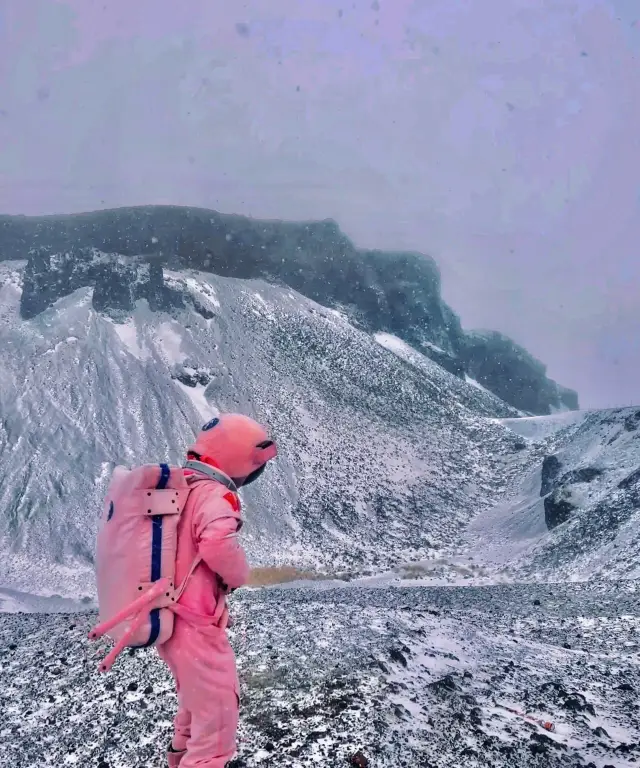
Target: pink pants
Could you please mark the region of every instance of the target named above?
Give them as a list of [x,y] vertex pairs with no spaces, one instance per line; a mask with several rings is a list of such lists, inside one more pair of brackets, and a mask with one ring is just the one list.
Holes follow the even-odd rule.
[[234,654],[224,630],[211,628],[207,630],[192,627],[177,617],[174,632],[168,642],[158,648],[159,655],[167,664],[176,681],[178,700],[178,712],[174,722],[173,748],[178,751],[187,750],[180,762],[180,768],[223,768],[234,756],[236,749],[236,736],[239,710],[238,683]]

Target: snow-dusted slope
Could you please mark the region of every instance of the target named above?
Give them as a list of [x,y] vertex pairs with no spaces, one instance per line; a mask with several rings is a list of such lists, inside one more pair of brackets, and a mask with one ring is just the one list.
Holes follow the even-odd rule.
[[93,594],[92,559],[96,516],[113,463],[168,460],[178,462],[198,427],[217,409],[241,409],[271,423],[282,455],[260,483],[258,507],[255,488],[246,490],[247,518],[245,542],[254,563],[290,563],[336,571],[359,572],[425,556],[456,540],[469,519],[497,499],[518,470],[517,462],[504,471],[499,456],[517,453],[521,439],[496,419],[516,414],[508,405],[449,374],[427,358],[403,359],[338,314],[284,287],[190,272],[166,273],[162,290],[170,293],[174,307],[152,312],[146,299],[138,300],[132,312],[94,310],[90,288],[79,288],[30,320],[21,319],[19,310],[22,263],[4,263],[0,273],[0,347],[3,351],[0,386],[0,586],[26,592],[75,597]]
[[513,577],[544,578],[639,577],[640,573],[640,408],[626,408],[602,411],[566,413],[548,417],[501,420],[525,440],[528,447],[528,467],[521,478],[495,507],[474,520],[465,536],[473,556],[485,563],[509,567]]
[[[112,270],[98,288],[78,287],[29,320],[19,315],[24,262],[0,263],[0,502],[0,584],[8,606],[29,605],[28,594],[85,599],[93,594],[93,550],[97,513],[113,464],[166,460],[178,463],[198,427],[219,409],[239,409],[271,423],[282,454],[257,488],[246,489],[245,544],[255,564],[291,564],[339,575],[359,575],[413,562],[456,556],[454,573],[470,558],[490,576],[499,568],[502,578],[635,574],[639,569],[638,484],[640,419],[636,410],[567,414],[525,419],[485,389],[453,375],[389,332],[372,335],[354,326],[346,314],[322,306],[284,286],[189,271],[162,272],[127,257],[109,257],[95,251],[96,268]],[[546,473],[559,466],[541,497],[543,462]],[[130,286],[140,297],[127,310]],[[55,264],[49,263],[49,279],[55,279]]]
[[[464,381],[456,377],[452,377],[445,369],[433,362],[433,360],[393,334],[385,333],[377,333],[373,336],[379,344],[393,353],[413,367],[425,373],[432,381],[437,382],[442,389],[451,393],[453,397],[467,403],[471,409],[482,414],[487,414],[494,410],[502,410],[506,404],[477,382],[467,376]],[[444,352],[440,348],[430,345],[436,352]],[[520,413],[513,408],[514,417]],[[468,385],[472,385],[477,391],[470,390]]]

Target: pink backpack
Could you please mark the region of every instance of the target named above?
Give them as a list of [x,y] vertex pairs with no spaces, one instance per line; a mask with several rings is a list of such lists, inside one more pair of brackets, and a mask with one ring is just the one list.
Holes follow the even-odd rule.
[[[106,496],[100,521],[97,540],[96,571],[100,623],[88,633],[91,641],[106,635],[117,643],[98,668],[102,672],[107,672],[125,647],[148,647],[166,642],[173,633],[174,609],[200,560],[196,558],[182,584],[175,585],[178,522],[191,492],[182,468],[161,464],[142,466],[131,470],[120,466],[115,468]],[[188,462],[186,466],[197,470],[235,491],[232,481],[213,468],[198,462]]]

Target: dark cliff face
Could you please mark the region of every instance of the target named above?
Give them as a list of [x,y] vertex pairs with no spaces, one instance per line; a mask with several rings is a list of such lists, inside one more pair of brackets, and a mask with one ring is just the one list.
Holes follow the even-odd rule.
[[98,311],[131,312],[137,300],[146,298],[152,311],[167,310],[185,305],[180,293],[169,288],[165,283],[162,265],[156,260],[148,261],[104,253],[92,247],[73,246],[61,252],[53,252],[49,246],[32,249],[24,272],[20,311],[24,319],[33,318],[51,306],[56,300],[86,286],[93,286],[93,306]]
[[25,271],[21,313],[26,320],[37,315],[60,298],[83,286],[92,286],[95,309],[130,311],[137,299],[146,298],[153,310],[181,306],[183,299],[164,284],[163,268],[200,270],[234,278],[262,278],[288,286],[323,305],[344,309],[356,325],[369,332],[382,331],[397,335],[455,375],[464,377],[465,371],[506,402],[531,413],[546,414],[556,407],[577,408],[577,395],[547,380],[544,366],[504,336],[495,333],[495,340],[466,335],[455,312],[441,299],[439,269],[431,258],[421,254],[357,249],[332,220],[303,223],[260,221],[208,210],[167,206],[144,206],[64,216],[36,217],[0,217],[0,260],[29,260]]
[[533,414],[548,415],[555,409],[578,410],[578,394],[572,390],[562,387],[546,377],[546,367],[524,349],[507,337],[497,332],[472,332],[467,334],[460,355],[470,376],[476,380],[499,397],[519,409]]
[[[269,279],[283,283],[326,306],[342,305],[363,328],[397,333],[411,343],[433,342],[452,354],[459,344],[461,333],[458,319],[441,300],[439,270],[433,260],[420,254],[358,251],[333,221],[298,223],[260,221],[198,209],[159,206],[121,209],[68,216],[42,217],[0,217],[0,260],[31,258],[34,290],[43,295],[37,300],[29,299],[26,317],[52,303],[58,297],[77,288],[84,279],[93,284],[100,280],[97,271],[82,266],[104,254],[116,254],[154,262],[165,267],[197,269],[228,277]],[[46,256],[56,256],[56,280],[47,280]],[[102,259],[103,270],[114,270],[114,260]]]

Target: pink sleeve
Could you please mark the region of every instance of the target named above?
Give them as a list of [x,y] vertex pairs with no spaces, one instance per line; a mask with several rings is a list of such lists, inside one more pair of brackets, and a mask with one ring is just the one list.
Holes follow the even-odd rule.
[[204,499],[198,506],[197,512],[194,516],[194,532],[199,554],[212,571],[217,574],[229,589],[235,589],[247,583],[249,576],[249,567],[245,553],[238,539],[238,533],[241,523],[229,502],[220,496],[210,500]]

